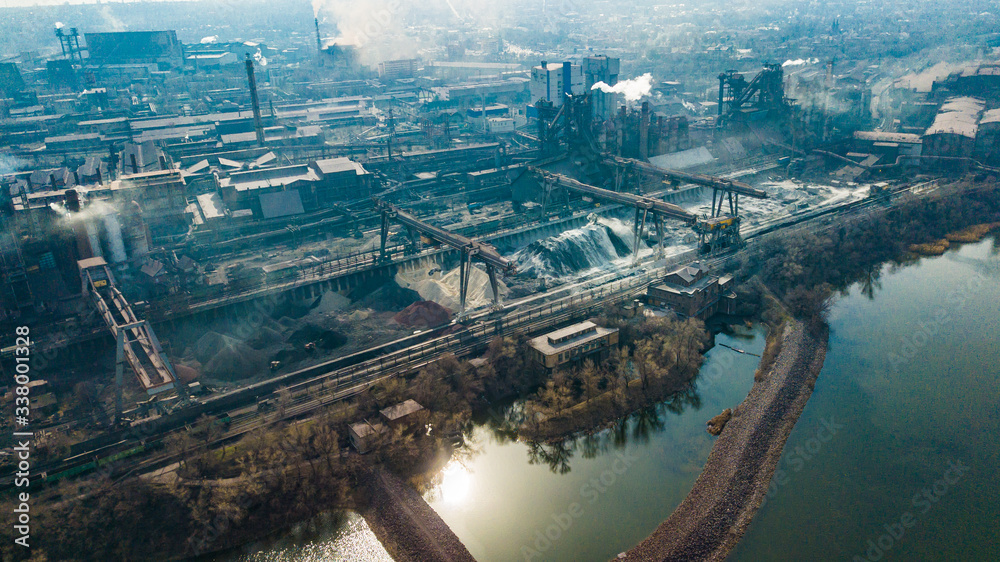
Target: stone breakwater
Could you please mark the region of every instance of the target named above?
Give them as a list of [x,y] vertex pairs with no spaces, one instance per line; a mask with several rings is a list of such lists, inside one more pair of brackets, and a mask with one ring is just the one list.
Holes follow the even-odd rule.
[[723,560],[742,536],[765,497],[784,445],[811,394],[825,358],[828,332],[811,333],[799,321],[790,321],[784,331],[781,351],[766,375],[754,385],[744,402],[737,408],[714,445],[702,473],[681,505],[643,542],[617,558],[630,561]]
[[415,490],[392,473],[379,469],[373,469],[365,478],[370,499],[362,515],[376,536],[396,562],[475,562],[474,558],[448,526]]

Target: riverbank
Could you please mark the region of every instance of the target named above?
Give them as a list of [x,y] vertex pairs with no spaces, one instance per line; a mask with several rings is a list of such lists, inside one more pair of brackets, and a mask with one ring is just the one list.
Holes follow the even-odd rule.
[[414,489],[388,471],[376,468],[369,472],[365,479],[369,495],[369,501],[362,513],[366,521],[378,539],[396,562],[475,562],[474,558],[450,528]]
[[781,335],[781,349],[767,373],[756,382],[744,402],[738,406],[713,447],[702,473],[681,505],[647,538],[624,555],[623,559],[633,561],[672,560],[723,560],[745,531],[762,502],[786,441],[808,400],[825,358],[828,334],[824,328],[813,334],[800,321],[791,320]]

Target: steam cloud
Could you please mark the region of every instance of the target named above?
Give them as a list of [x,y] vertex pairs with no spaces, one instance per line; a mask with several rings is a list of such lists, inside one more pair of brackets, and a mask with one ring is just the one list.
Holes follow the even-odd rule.
[[805,59],[786,60],[782,65],[783,67],[796,66],[800,66],[808,64],[815,64],[819,62],[819,59],[815,58]]
[[254,60],[261,66],[266,66],[268,63],[266,57],[262,55],[261,51],[259,48],[253,56]]
[[615,86],[610,86],[604,82],[598,82],[592,86],[592,90],[598,89],[606,93],[614,93],[623,94],[626,102],[635,102],[651,93],[652,79],[651,73],[646,73],[638,77],[618,82]]

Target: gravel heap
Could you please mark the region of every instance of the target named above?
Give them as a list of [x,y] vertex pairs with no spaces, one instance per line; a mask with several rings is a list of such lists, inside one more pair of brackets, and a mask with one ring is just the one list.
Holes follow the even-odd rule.
[[368,476],[369,503],[363,515],[371,529],[396,562],[476,562],[472,556],[451,529],[414,489],[389,472],[375,468]]
[[825,358],[827,333],[811,336],[800,322],[792,321],[785,329],[782,348],[769,373],[753,386],[745,401],[736,409],[713,447],[702,473],[686,499],[649,537],[619,558],[631,561],[698,560],[724,560],[743,534],[763,500],[786,440],[808,400]]
[[411,327],[426,328],[439,326],[448,322],[451,318],[451,311],[435,302],[431,301],[422,301],[413,304],[398,313],[394,317],[395,321],[404,326]]

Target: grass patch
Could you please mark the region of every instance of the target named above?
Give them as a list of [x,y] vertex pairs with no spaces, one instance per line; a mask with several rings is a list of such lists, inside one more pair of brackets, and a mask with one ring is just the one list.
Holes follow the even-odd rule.
[[981,241],[986,235],[995,230],[1000,229],[1000,222],[993,222],[974,225],[964,229],[946,235],[946,239],[951,242],[968,243]]

